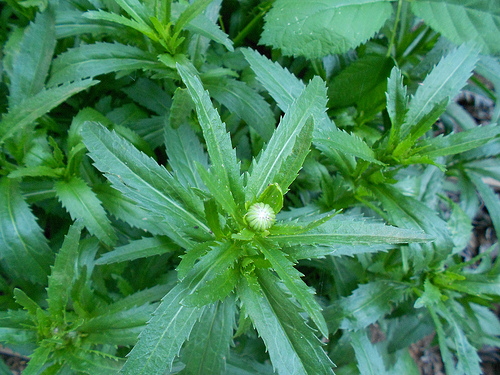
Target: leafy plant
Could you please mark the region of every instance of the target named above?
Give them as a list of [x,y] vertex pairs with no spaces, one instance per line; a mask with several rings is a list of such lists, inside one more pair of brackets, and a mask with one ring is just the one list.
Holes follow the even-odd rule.
[[[500,63],[498,57],[500,8],[496,1],[310,1],[132,0],[8,2],[1,9],[2,28],[0,157],[0,342],[30,359],[25,374],[334,374],[413,374],[419,371],[407,348],[427,336],[439,347],[447,374],[481,374],[481,347],[499,347],[500,325],[492,307],[499,302],[499,270],[497,237],[474,253],[469,252],[474,219],[485,205],[495,232],[500,232],[500,201],[491,186],[498,180]],[[481,125],[458,102],[459,95],[468,95],[491,110]]]

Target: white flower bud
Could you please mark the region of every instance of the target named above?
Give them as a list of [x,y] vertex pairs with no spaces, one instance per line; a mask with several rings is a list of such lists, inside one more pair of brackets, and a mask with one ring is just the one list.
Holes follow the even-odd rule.
[[245,216],[246,221],[250,228],[256,231],[261,232],[268,229],[273,226],[275,221],[276,215],[274,211],[271,206],[265,203],[256,203],[251,206]]

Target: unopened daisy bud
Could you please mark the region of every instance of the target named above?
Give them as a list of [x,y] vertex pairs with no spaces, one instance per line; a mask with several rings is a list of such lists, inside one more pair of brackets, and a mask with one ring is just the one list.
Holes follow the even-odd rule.
[[272,227],[275,221],[276,215],[274,211],[271,206],[265,203],[254,203],[249,209],[245,217],[247,223],[251,229],[261,232],[268,229]]

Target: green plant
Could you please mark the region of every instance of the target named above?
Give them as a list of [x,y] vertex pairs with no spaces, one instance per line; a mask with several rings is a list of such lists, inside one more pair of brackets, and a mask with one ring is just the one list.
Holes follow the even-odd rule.
[[[500,6],[493,0],[466,2],[452,0],[319,2],[243,0],[239,1],[97,0],[8,2],[1,9],[1,80],[0,165],[0,342],[31,358],[23,374],[273,374],[372,374],[419,373],[407,347],[434,332],[447,374],[481,374],[479,349],[484,346],[500,347],[500,323],[491,308],[499,301],[500,281],[497,240],[469,257],[464,253],[473,229],[472,221],[484,202],[496,233],[500,233],[500,201],[487,182],[499,179],[499,110],[500,64],[498,59]],[[453,100],[465,88],[493,108],[488,124],[480,124]],[[369,329],[383,333],[385,339],[375,344]]]

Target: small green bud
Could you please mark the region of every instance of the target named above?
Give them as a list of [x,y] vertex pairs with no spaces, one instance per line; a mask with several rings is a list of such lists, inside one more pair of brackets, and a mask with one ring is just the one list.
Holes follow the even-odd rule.
[[250,228],[256,231],[261,232],[266,230],[272,227],[275,221],[276,215],[274,211],[270,205],[265,203],[254,203],[248,210],[245,219]]

